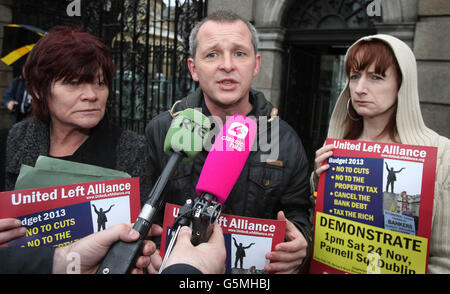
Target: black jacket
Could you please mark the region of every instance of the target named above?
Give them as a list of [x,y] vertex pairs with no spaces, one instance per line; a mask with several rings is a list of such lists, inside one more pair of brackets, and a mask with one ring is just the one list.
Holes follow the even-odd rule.
[[0,192],[5,190],[5,175],[6,155],[6,143],[9,130],[10,129],[0,129]]
[[0,248],[0,274],[52,274],[54,252],[55,248],[42,246],[34,248],[30,247],[23,248],[17,247],[10,247]]
[[162,274],[182,274],[186,275],[187,274],[202,274],[202,272],[196,268],[188,264],[184,264],[178,263],[180,264],[175,264],[171,265],[163,270],[161,273]]
[[[232,190],[223,207],[222,213],[250,217],[275,219],[278,211],[282,210],[288,219],[296,224],[308,241],[311,250],[312,225],[309,220],[309,210],[311,205],[309,199],[309,183],[308,164],[305,152],[299,137],[293,129],[284,121],[276,117],[279,123],[279,154],[275,161],[269,162],[261,162],[261,157],[264,153],[259,145],[257,151],[252,151],[237,182]],[[204,151],[188,163],[180,163],[174,175],[166,186],[164,200],[174,204],[183,205],[188,198],[195,199],[196,195],[195,190],[203,165],[208,153]],[[146,127],[146,136],[154,174],[152,175],[153,183],[157,180],[169,158],[163,151],[164,141],[172,120],[171,112],[164,112],[153,119]],[[250,98],[253,108],[249,116],[253,115],[258,118],[263,116],[269,118],[274,107],[271,103],[267,101],[262,93],[251,89]],[[203,102],[203,94],[200,88],[173,107],[173,113],[189,108],[201,108],[204,115],[210,115]],[[274,121],[266,125],[272,133],[275,129]],[[258,119],[258,136],[264,126]],[[159,214],[159,222],[162,222],[163,207]]]
[[[53,269],[53,261],[55,248],[51,247],[47,247],[38,247],[34,248],[30,247],[22,248],[0,248],[0,274],[51,274]],[[202,274],[202,272],[193,266],[186,264],[174,264],[162,270],[161,274]]]
[[14,78],[12,84],[5,90],[3,97],[3,101],[5,108],[10,101],[14,101],[18,102],[18,103],[14,111],[14,124],[26,118],[31,111],[31,96],[27,95],[27,99],[24,101],[24,95],[26,91],[25,81],[22,76],[17,76],[19,77]]
[[[150,179],[149,158],[144,137],[131,131],[122,129],[109,122],[108,118],[104,117],[97,126],[93,128],[90,136],[78,149],[73,155],[61,158],[65,160],[95,165],[107,168],[114,169],[126,172],[133,177],[139,177],[140,181],[141,203],[145,202],[150,191]],[[12,126],[7,139],[5,177],[5,191],[13,190],[22,164],[33,166],[40,155],[48,156],[50,144],[50,133],[48,125],[34,119],[27,119]]]

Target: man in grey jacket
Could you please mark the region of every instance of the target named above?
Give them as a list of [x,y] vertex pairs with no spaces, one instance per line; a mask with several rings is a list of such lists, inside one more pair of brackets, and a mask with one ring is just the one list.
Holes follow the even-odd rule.
[[[253,78],[257,76],[261,63],[261,57],[258,53],[256,30],[251,24],[235,14],[223,10],[210,15],[194,27],[190,39],[191,55],[188,64],[193,80],[200,83],[200,88],[174,105],[171,111],[160,114],[149,123],[146,129],[146,136],[150,151],[154,181],[158,178],[168,159],[163,150],[165,136],[175,113],[187,108],[198,108],[217,125],[223,125],[227,118],[235,114],[245,115],[255,119],[258,124],[258,137],[240,176],[223,207],[223,213],[243,216],[284,220],[287,222],[285,237],[285,242],[278,244],[273,251],[266,254],[265,258],[273,261],[265,267],[266,272],[279,273],[295,273],[308,259],[311,246],[311,224],[309,220],[309,196],[308,163],[301,141],[292,128],[277,116],[277,111],[261,92],[250,89]],[[165,193],[165,202],[182,205],[187,199],[196,197],[195,190],[203,165],[208,153],[204,150],[192,162],[178,165],[176,173],[166,186]],[[160,265],[160,259],[155,255],[149,268],[150,272],[156,271]]]

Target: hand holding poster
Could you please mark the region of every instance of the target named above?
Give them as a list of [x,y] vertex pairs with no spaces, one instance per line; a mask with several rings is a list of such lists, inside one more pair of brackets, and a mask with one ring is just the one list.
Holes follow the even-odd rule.
[[8,242],[7,246],[15,247],[62,246],[69,244],[85,236],[123,222],[130,223],[135,220],[140,211],[139,188],[139,178],[126,178],[124,179],[49,187],[4,192],[0,193],[0,218],[18,218],[27,229],[26,236]]
[[334,144],[333,156],[328,159],[329,169],[320,175],[316,205],[314,250],[310,273],[343,273],[425,273],[427,269],[433,202],[437,148],[431,147],[331,139],[327,139],[326,144]]
[[[226,263],[226,274],[260,274],[265,273],[264,266],[269,262],[265,257],[266,253],[273,251],[277,243],[284,242],[284,238],[286,227],[286,222],[277,220],[251,218],[231,215],[221,214],[217,221],[223,230],[227,254]],[[167,240],[168,230],[173,224],[176,217],[177,217],[180,206],[167,203],[165,207],[163,227],[163,233],[161,241],[161,247],[160,254],[163,259],[167,245],[171,240]]]

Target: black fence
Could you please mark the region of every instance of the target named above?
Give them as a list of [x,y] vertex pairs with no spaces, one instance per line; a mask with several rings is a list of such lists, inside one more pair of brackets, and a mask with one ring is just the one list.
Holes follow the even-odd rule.
[[187,65],[189,54],[189,34],[195,23],[206,15],[207,0],[102,0],[90,1],[86,0],[74,1],[48,0],[37,1],[33,0],[22,0],[13,5],[13,22],[17,23],[33,25],[46,30],[56,25],[80,26],[86,31],[100,37],[110,48],[117,70],[108,102],[108,112],[112,120],[117,124],[140,133],[144,131],[146,124],[157,114],[170,108],[173,103],[195,89],[196,85],[192,80]]

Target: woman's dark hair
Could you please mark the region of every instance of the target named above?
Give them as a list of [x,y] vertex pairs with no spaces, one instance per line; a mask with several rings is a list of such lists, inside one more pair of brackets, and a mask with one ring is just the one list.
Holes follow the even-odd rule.
[[103,80],[110,90],[112,84],[115,68],[110,55],[110,51],[100,39],[90,34],[63,26],[59,26],[50,30],[49,34],[39,40],[29,54],[23,69],[23,73],[27,86],[27,90],[32,97],[32,116],[41,121],[48,123],[50,118],[47,100],[51,97],[51,90],[53,83],[60,80],[65,83],[74,80],[80,83],[93,83],[98,78],[97,73],[101,69],[103,73]]

